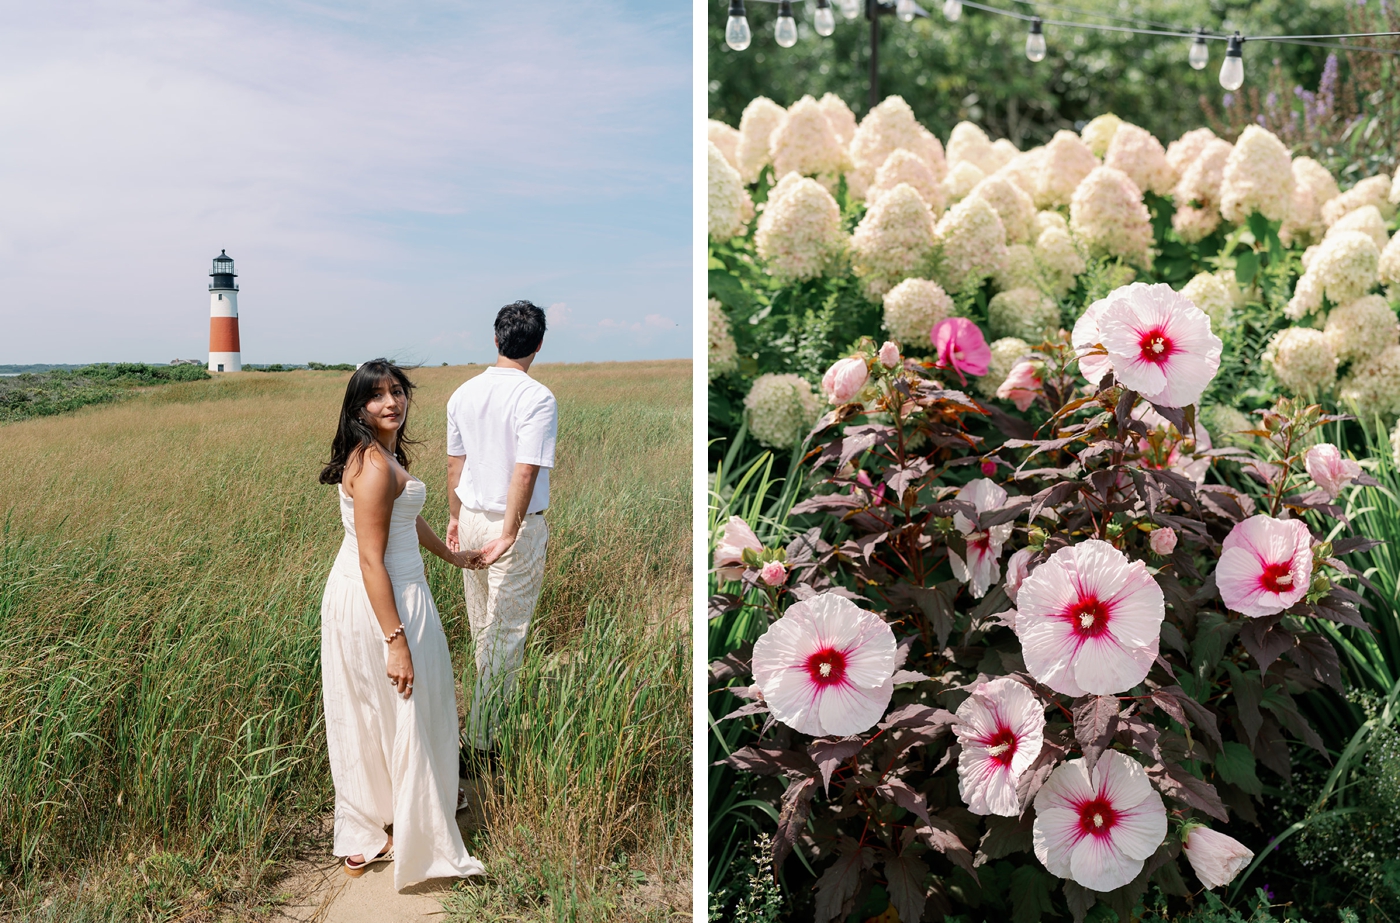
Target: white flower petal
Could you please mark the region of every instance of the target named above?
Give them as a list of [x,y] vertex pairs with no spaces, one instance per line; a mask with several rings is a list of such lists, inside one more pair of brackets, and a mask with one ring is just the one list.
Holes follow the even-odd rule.
[[1112,891],[1132,881],[1143,868],[1143,860],[1131,858],[1116,849],[1111,836],[1083,836],[1070,852],[1070,877],[1082,886],[1101,893]]

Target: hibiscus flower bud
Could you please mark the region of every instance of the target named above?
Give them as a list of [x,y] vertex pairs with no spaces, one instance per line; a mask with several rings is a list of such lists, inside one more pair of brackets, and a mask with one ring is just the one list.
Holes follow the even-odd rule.
[[996,469],[996,462],[990,459],[984,459],[980,465],[980,469],[984,476],[988,476],[989,477],[995,473]]
[[775,587],[783,585],[786,581],[787,575],[787,568],[779,561],[769,561],[762,566],[759,571],[759,578],[769,586]]
[[1014,605],[1017,601],[1017,594],[1022,583],[1029,573],[1029,566],[1032,553],[1029,549],[1020,549],[1013,553],[1006,565],[1005,591]]
[[866,384],[868,373],[865,360],[859,357],[851,357],[839,360],[830,367],[822,378],[821,390],[832,404],[843,404],[853,399]]
[[1329,498],[1335,499],[1346,485],[1361,473],[1360,465],[1354,460],[1343,458],[1338,448],[1334,444],[1322,443],[1308,449],[1304,457],[1304,463],[1308,474],[1317,485],[1328,494]]
[[1229,884],[1253,859],[1254,854],[1240,842],[1229,836],[1202,826],[1191,826],[1183,838],[1184,853],[1197,876],[1209,889]]
[[1149,538],[1149,543],[1153,552],[1162,556],[1170,555],[1177,545],[1178,537],[1175,531],[1169,528],[1154,529]]
[[714,565],[719,581],[738,580],[745,570],[744,559],[744,551],[762,552],[763,547],[750,527],[739,516],[732,516],[725,526],[722,536],[715,549],[714,556]]
[[900,355],[898,346],[893,341],[885,341],[879,351],[879,361],[887,368],[893,369],[898,366],[900,361]]

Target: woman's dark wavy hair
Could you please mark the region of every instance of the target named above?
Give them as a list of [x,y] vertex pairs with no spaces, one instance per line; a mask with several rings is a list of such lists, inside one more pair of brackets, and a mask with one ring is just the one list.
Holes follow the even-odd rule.
[[411,407],[414,387],[404,369],[386,359],[381,358],[365,362],[353,373],[347,385],[336,433],[332,443],[330,460],[320,473],[319,479],[322,484],[337,484],[341,482],[346,465],[357,455],[374,446],[377,440],[374,431],[361,419],[361,413],[386,379],[392,379],[402,386],[408,399],[394,449],[396,460],[407,469],[411,463],[405,447],[420,444],[407,436],[408,412]]

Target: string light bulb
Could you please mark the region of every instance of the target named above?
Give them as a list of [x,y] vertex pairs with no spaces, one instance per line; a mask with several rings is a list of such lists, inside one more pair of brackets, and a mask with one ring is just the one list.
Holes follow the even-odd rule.
[[797,29],[792,8],[791,0],[781,0],[777,19],[775,23],[775,41],[780,47],[789,48],[796,44],[797,38]]
[[732,50],[743,51],[749,46],[752,38],[750,27],[746,18],[743,0],[730,0],[726,30],[726,43]]
[[916,15],[917,6],[915,0],[897,0],[896,5],[896,14],[900,20],[907,23],[913,21]]
[[860,0],[838,0],[841,12],[844,18],[848,20],[852,20],[858,17],[861,12],[861,5]]
[[962,12],[962,5],[961,0],[945,0],[942,9],[943,14],[948,21],[954,22],[960,19]]
[[1042,61],[1046,56],[1047,51],[1045,39],[1042,30],[1042,20],[1038,16],[1031,19],[1030,27],[1026,42],[1025,50],[1027,58],[1032,62]]
[[1242,46],[1244,38],[1237,32],[1229,37],[1226,55],[1219,76],[1221,86],[1226,90],[1232,92],[1239,89],[1244,81],[1244,72],[1242,58]]
[[1207,66],[1209,59],[1209,52],[1202,28],[1197,28],[1195,37],[1188,54],[1188,62],[1194,70],[1202,70]]
[[817,0],[815,12],[813,18],[813,27],[818,34],[824,37],[832,35],[835,29],[835,19],[830,0]]

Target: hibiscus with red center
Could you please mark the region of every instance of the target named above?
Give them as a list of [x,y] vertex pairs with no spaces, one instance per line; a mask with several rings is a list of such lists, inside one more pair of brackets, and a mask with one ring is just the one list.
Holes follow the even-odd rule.
[[1312,536],[1302,519],[1282,520],[1260,514],[1235,525],[1222,544],[1222,551],[1216,570],[1216,583],[1222,599],[1228,608],[1251,617],[1271,615],[1286,610],[1303,598],[1312,580]]
[[1016,790],[1017,781],[1041,753],[1045,723],[1044,706],[1030,689],[1008,676],[980,684],[958,708],[953,729],[962,746],[958,766],[960,794],[972,813],[1014,816],[1020,813]]

